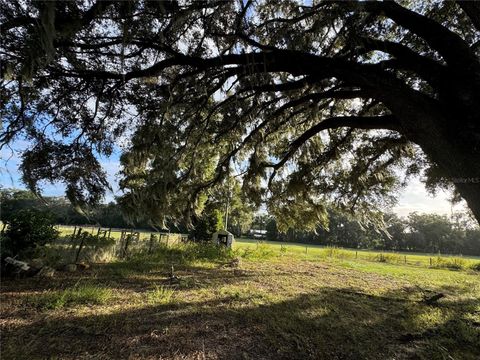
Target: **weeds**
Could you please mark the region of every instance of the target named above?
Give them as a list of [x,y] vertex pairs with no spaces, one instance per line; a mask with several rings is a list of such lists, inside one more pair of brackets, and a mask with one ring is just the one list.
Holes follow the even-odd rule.
[[182,244],[178,244],[171,246],[161,245],[151,254],[140,254],[135,258],[146,259],[153,261],[180,264],[186,264],[198,261],[225,261],[233,258],[233,251],[230,249],[222,246],[218,246],[210,243],[186,243]]
[[385,263],[391,263],[393,264],[402,262],[402,258],[400,255],[396,254],[386,253],[388,254],[381,253],[379,254],[378,254],[373,257],[373,261],[375,261]]
[[170,288],[156,285],[154,289],[146,292],[147,303],[151,305],[166,304],[170,303],[172,299],[174,292],[174,290]]
[[337,248],[338,247],[329,247],[325,248],[322,255],[325,257],[341,259],[349,259],[354,257],[352,256],[354,256],[352,252]]
[[437,257],[432,259],[431,267],[434,268],[444,268],[454,270],[460,270],[466,267],[466,265],[467,265],[465,260],[460,258],[443,258],[439,256]]
[[90,284],[85,284],[79,285],[77,282],[73,287],[58,291],[51,291],[38,295],[34,295],[27,298],[27,304],[38,308],[47,310],[50,309],[56,309],[80,305],[99,305],[106,304],[113,296],[112,290],[104,287]]
[[471,269],[475,271],[480,271],[480,262],[476,263],[470,266],[470,270]]
[[237,249],[234,253],[234,255],[241,257],[245,259],[258,260],[262,260],[270,259],[279,255],[273,251],[272,247],[266,244],[261,243],[257,243],[256,249],[250,247],[242,249]]

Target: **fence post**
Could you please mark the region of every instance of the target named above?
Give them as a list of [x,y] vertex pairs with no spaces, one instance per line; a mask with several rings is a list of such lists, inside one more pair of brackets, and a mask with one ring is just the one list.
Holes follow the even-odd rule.
[[432,266],[432,259],[430,256],[429,260],[430,262],[430,266]]
[[358,257],[358,251],[356,251],[355,254],[355,259],[359,258]]
[[151,254],[152,252],[153,245],[154,239],[154,235],[152,232],[150,235],[150,241],[148,253]]
[[306,245],[305,248],[305,252],[307,255],[308,251],[308,245]]
[[131,238],[135,235],[129,234],[127,234],[125,238],[125,245],[123,251],[122,257],[125,258],[128,256],[128,249]]
[[406,255],[404,255],[404,262],[406,265],[407,262]]
[[78,262],[81,251],[84,245],[84,241],[87,234],[87,232],[84,232],[82,236],[80,236],[81,240],[79,247],[77,251],[75,259],[75,263],[77,263]]

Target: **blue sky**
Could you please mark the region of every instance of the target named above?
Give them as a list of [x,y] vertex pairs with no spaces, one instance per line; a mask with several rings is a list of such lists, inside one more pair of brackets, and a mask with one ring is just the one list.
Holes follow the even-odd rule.
[[[29,144],[27,141],[17,140],[11,146],[11,148],[3,148],[0,153],[0,185],[4,188],[25,188],[25,186],[21,180],[21,175],[18,169],[18,167],[21,161],[21,152],[27,148]],[[113,200],[114,196],[120,194],[118,187],[117,174],[119,170],[120,162],[119,158],[121,153],[117,149],[109,158],[101,157],[99,159],[102,166],[106,172],[113,191],[106,194],[106,202]],[[43,194],[46,196],[64,196],[64,186],[59,183],[53,184],[46,182],[42,184]]]
[[[458,205],[453,208],[448,200],[450,194],[441,190],[434,196],[427,193],[421,181],[417,178],[410,181],[408,185],[402,192],[398,203],[392,210],[401,216],[405,216],[412,211],[445,214],[450,215],[452,211],[462,210],[464,204]],[[0,157],[0,185],[5,188],[24,188],[18,168],[21,158],[21,151],[28,147],[28,142],[19,140],[14,142],[11,149],[5,148],[1,150]],[[100,162],[107,173],[109,182],[112,184],[113,192],[107,192],[106,201],[113,200],[114,196],[119,194],[117,174],[120,166],[119,157],[119,151],[116,151],[110,158],[100,158]],[[55,184],[45,183],[41,185],[45,196],[60,196],[64,195],[64,187],[60,184]]]

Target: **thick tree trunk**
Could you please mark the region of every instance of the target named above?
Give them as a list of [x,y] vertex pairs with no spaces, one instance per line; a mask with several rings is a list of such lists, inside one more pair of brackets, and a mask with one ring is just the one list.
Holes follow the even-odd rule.
[[[473,178],[471,182],[457,182],[455,185],[462,198],[466,200],[468,206],[479,223],[480,225],[480,178]],[[467,180],[470,178],[466,178]]]
[[422,148],[425,153],[440,167],[444,176],[453,183],[461,196],[467,203],[469,208],[480,225],[480,142],[476,133],[472,132],[466,135],[450,129],[448,131],[436,132],[430,137],[422,139],[417,142]]

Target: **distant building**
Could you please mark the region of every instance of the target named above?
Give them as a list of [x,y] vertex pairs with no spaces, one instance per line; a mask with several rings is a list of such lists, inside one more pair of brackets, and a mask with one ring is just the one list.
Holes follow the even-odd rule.
[[255,238],[265,239],[267,234],[267,230],[263,230],[251,229],[249,231],[249,235]]

